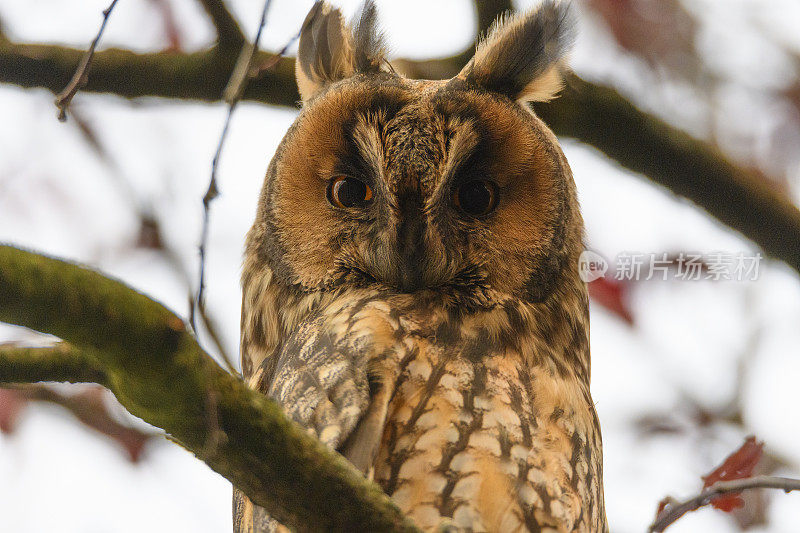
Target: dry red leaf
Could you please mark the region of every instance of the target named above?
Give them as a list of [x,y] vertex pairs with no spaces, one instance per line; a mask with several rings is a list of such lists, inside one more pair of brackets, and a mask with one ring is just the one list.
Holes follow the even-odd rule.
[[[727,481],[751,477],[763,454],[763,442],[757,442],[755,436],[749,436],[741,447],[726,458],[721,465],[702,478],[704,482],[703,488],[707,488],[719,481]],[[726,512],[730,512],[744,505],[742,497],[738,494],[728,494],[716,498],[711,502],[712,506]]]
[[632,313],[628,305],[628,294],[629,284],[613,279],[601,277],[588,284],[588,290],[590,298],[630,325],[632,325],[634,321]]
[[103,388],[98,386],[89,388],[75,395],[55,397],[59,404],[69,409],[76,418],[89,427],[108,437],[119,444],[126,452],[130,461],[135,463],[140,460],[147,443],[155,435],[146,433],[120,423],[111,415],[105,402],[107,395]]
[[63,394],[45,385],[33,384],[10,389],[0,389],[0,432],[9,433],[15,428],[19,414],[26,405],[33,401],[48,402],[65,408],[82,423],[117,443],[125,452],[130,461],[135,463],[140,460],[148,442],[156,436],[156,434],[139,430],[119,422],[109,410],[107,403],[108,393],[100,386],[88,387],[74,394]]
[[28,401],[24,396],[19,394],[16,390],[0,388],[0,432],[5,434],[12,433],[16,427],[19,415],[24,409]]
[[159,12],[163,22],[165,35],[168,43],[167,51],[177,52],[183,49],[181,33],[176,17],[169,0],[149,0]]

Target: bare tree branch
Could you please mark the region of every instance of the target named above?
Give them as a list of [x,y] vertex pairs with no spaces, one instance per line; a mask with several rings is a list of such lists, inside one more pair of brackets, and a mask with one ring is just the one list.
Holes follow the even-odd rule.
[[572,137],[596,148],[628,169],[641,174],[678,195],[689,199],[725,225],[739,232],[762,248],[767,255],[785,262],[800,273],[800,210],[784,192],[772,186],[759,175],[733,164],[713,146],[695,139],[686,133],[668,125],[656,117],[638,109],[613,89],[589,83],[576,76],[570,76],[563,97],[545,105],[536,105],[536,112],[558,135]]
[[800,491],[800,480],[780,477],[764,476],[758,476],[730,481],[720,481],[693,497],[681,502],[669,501],[664,509],[659,514],[647,531],[652,532],[661,532],[688,512],[696,510],[711,503],[717,497],[725,494],[738,493],[744,490],[763,488],[780,489],[787,493],[794,491]]
[[102,22],[96,35],[69,83],[56,97],[55,104],[59,111],[58,120],[63,122],[67,120],[67,110],[72,100],[77,93],[88,82],[88,75],[96,48],[101,38],[110,15],[114,8],[118,0],[112,0],[109,6],[102,12],[103,16]]
[[[190,323],[196,331],[195,315],[198,308],[201,315],[205,315],[205,305],[204,300],[206,253],[208,238],[210,218],[210,205],[219,193],[217,182],[217,174],[218,166],[233,114],[244,93],[248,83],[252,78],[251,73],[263,30],[266,24],[266,19],[270,4],[270,0],[265,0],[258,29],[253,43],[248,42],[242,49],[240,53],[230,79],[223,93],[223,98],[228,104],[228,111],[216,150],[212,161],[210,181],[206,192],[203,198],[203,216],[201,236],[199,247],[199,278],[197,296],[190,307]],[[294,40],[293,37],[276,57],[275,64],[280,57]]]
[[[282,408],[219,367],[199,346],[181,319],[158,303],[120,283],[88,269],[7,246],[0,247],[0,320],[61,337],[79,350],[87,350],[104,370],[109,388],[131,413],[168,432],[174,439],[193,452],[281,522],[298,531],[416,531],[378,486],[364,479],[343,457],[331,451],[283,415]],[[0,375],[9,376],[14,373],[15,361],[0,354]],[[218,442],[207,456],[210,428],[219,428]],[[79,375],[72,378],[84,379],[87,371],[77,364]],[[208,409],[209,394],[213,395],[214,409]]]

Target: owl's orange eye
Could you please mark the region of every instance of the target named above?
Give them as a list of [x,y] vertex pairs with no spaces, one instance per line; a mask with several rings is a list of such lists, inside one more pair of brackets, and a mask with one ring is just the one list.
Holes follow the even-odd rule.
[[364,204],[368,202],[372,199],[372,190],[367,184],[357,179],[346,176],[339,176],[330,180],[327,190],[327,197],[329,202],[333,205],[340,208],[348,208]]
[[486,180],[473,180],[460,185],[454,192],[453,199],[454,205],[467,215],[475,217],[486,215],[492,211],[497,205],[497,186],[493,183]]

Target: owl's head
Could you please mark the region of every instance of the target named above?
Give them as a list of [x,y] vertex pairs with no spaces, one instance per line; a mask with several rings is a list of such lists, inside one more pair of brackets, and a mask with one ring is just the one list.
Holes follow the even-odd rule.
[[318,1],[302,26],[296,70],[303,109],[278,149],[268,171],[255,224],[248,238],[248,256],[273,271],[274,279],[306,291],[335,290],[346,284],[373,285],[387,291],[442,293],[461,303],[486,301],[488,293],[541,302],[574,266],[580,249],[582,226],[570,171],[554,135],[527,107],[527,102],[547,100],[559,90],[563,56],[572,40],[572,23],[566,3],[546,0],[535,10],[499,21],[479,46],[474,57],[454,79],[438,81],[410,80],[394,72],[384,57],[383,41],[375,26],[375,7],[368,2],[354,25],[345,25],[340,12]]

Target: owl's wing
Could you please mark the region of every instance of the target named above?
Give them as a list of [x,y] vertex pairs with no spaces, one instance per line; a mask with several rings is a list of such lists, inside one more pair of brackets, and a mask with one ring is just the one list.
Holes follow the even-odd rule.
[[337,449],[351,433],[369,405],[369,383],[366,366],[359,359],[354,346],[349,345],[346,338],[339,337],[327,327],[323,319],[319,318],[303,325],[284,343],[278,356],[271,383],[259,384],[262,391],[282,405],[287,416],[311,432],[332,449]]
[[281,404],[287,416],[308,430],[328,446],[341,452],[362,472],[369,474],[383,431],[390,393],[383,377],[369,371],[377,354],[370,336],[353,332],[352,325],[359,322],[360,314],[332,317],[323,313],[301,325],[282,345],[276,361],[263,363],[271,365],[270,381],[257,384],[258,389]]
[[[394,375],[388,358],[384,364],[375,362],[391,351],[390,333],[382,342],[373,333],[386,324],[367,307],[351,302],[338,312],[321,310],[298,327],[292,335],[284,340],[275,354],[264,359],[252,373],[251,386],[271,397],[281,405],[287,415],[331,448],[339,451],[359,470],[370,478],[383,434]],[[238,533],[264,533],[282,531],[281,526],[261,508],[252,504],[240,491],[234,489],[234,531]]]

